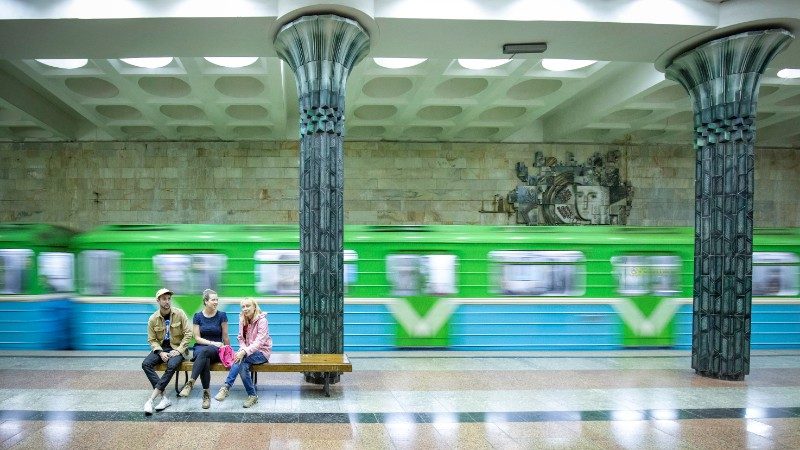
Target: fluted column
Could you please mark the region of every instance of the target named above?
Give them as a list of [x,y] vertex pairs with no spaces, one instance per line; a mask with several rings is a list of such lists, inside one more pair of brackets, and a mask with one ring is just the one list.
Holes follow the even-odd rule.
[[[282,27],[278,33],[274,43],[278,54],[294,71],[299,99],[300,125],[300,339],[301,354],[343,353],[343,165],[342,144],[344,132],[345,94],[347,77],[354,65],[369,52],[369,35],[356,21],[333,15],[302,16]],[[311,381],[320,381],[318,377],[312,377]]]
[[692,350],[692,368],[704,376],[741,381],[749,371],[751,320],[751,308],[755,122],[758,90],[762,73],[773,57],[787,46],[793,37],[788,31],[778,29],[746,32],[714,40],[680,55],[666,68],[666,77],[680,83],[690,94],[694,110],[695,148],[697,152],[696,164],[694,282]]

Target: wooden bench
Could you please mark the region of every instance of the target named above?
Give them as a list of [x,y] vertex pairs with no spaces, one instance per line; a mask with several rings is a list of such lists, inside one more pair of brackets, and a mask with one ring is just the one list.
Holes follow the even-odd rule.
[[[326,396],[330,397],[330,381],[339,373],[352,372],[352,366],[346,354],[307,354],[285,353],[272,353],[267,363],[256,365],[251,365],[251,374],[254,384],[257,384],[257,374],[261,372],[293,372],[306,373],[319,372],[323,373],[324,381],[323,390]],[[194,363],[185,359],[177,371],[184,371],[184,385],[187,381]],[[227,372],[230,370],[220,363],[213,363],[210,370]],[[179,375],[175,373],[175,387],[176,393],[180,391],[178,386],[179,382]],[[163,372],[166,368],[166,363],[161,363],[154,368]]]

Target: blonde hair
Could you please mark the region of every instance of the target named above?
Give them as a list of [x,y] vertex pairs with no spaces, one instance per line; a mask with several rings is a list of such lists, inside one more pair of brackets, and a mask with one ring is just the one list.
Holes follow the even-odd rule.
[[[262,313],[261,309],[256,301],[249,297],[245,297],[240,303],[240,307],[247,302],[251,302],[254,308],[253,319]],[[249,320],[245,315],[243,311],[240,314],[240,322],[245,326],[249,325]]]

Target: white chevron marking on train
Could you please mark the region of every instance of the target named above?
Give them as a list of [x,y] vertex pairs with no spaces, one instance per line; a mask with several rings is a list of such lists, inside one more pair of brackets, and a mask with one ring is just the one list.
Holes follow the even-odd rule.
[[431,337],[440,329],[451,316],[457,306],[454,302],[449,299],[439,299],[433,307],[423,317],[403,299],[391,299],[387,306],[391,313],[402,327],[413,337]]
[[645,317],[639,308],[628,298],[618,298],[612,304],[619,314],[622,320],[633,329],[637,336],[655,336],[662,332],[674,316],[680,304],[673,298],[664,298],[648,317]]

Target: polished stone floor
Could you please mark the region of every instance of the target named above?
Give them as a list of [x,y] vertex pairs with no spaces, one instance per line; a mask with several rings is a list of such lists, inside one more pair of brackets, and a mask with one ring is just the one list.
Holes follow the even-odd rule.
[[[246,394],[238,381],[225,402],[212,401],[210,410],[201,409],[201,390],[196,388],[188,399],[176,398],[172,384],[168,392],[174,404],[148,418],[141,412],[150,387],[140,367],[143,355],[124,353],[102,356],[87,352],[0,352],[0,447],[5,448],[391,448],[477,448],[680,449],[800,448],[800,351],[752,352],[751,372],[743,383],[710,379],[693,374],[688,352],[664,350],[579,353],[512,353],[402,352],[349,354],[355,370],[331,388],[331,397],[325,397],[319,386],[303,383],[301,374],[260,374],[259,401],[252,409],[241,408]],[[225,374],[212,373],[211,394],[215,395]]]

